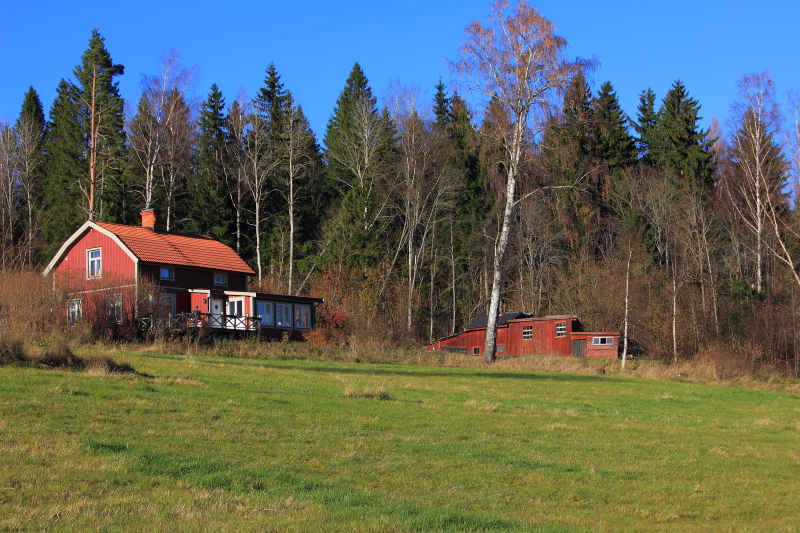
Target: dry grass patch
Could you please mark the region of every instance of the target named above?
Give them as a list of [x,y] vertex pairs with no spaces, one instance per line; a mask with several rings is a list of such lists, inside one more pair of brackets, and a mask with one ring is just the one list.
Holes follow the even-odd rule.
[[501,403],[497,402],[480,401],[480,400],[471,399],[466,402],[466,405],[472,407],[481,412],[493,413],[498,411],[502,405]]
[[364,387],[361,392],[356,391],[353,387],[349,386],[344,389],[344,397],[349,398],[364,398],[380,400],[384,401],[392,399],[388,388],[383,384],[376,387]]

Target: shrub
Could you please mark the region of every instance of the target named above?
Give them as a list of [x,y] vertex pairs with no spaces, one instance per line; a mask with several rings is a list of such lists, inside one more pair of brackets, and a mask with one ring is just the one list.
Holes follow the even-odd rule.
[[29,361],[22,342],[18,340],[9,341],[5,340],[0,340],[0,366],[13,365],[23,365],[28,363]]

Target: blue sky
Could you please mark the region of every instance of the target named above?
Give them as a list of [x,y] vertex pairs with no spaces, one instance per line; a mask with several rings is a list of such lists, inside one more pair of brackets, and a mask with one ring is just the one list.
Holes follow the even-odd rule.
[[[122,97],[135,101],[143,74],[156,74],[160,55],[172,48],[178,51],[184,66],[198,66],[194,95],[204,99],[212,83],[218,83],[229,104],[242,87],[251,98],[261,85],[267,65],[274,62],[286,87],[294,93],[320,138],[353,63],[359,61],[378,97],[385,94],[391,81],[413,84],[431,94],[439,76],[452,88],[445,58],[454,59],[466,25],[473,20],[484,20],[489,10],[487,0],[315,1],[174,2],[170,0],[129,2],[2,0],[0,63],[0,120],[12,121],[17,117],[25,90],[33,84],[48,111],[60,78],[69,76],[87,45],[92,29],[98,27],[115,62],[125,65],[125,75],[119,80]],[[606,80],[613,82],[625,111],[634,116],[640,91],[651,86],[660,100],[675,79],[682,79],[692,96],[700,102],[705,125],[713,114],[724,124],[736,95],[734,83],[744,74],[770,68],[782,97],[789,88],[800,88],[800,38],[796,27],[800,18],[800,1],[626,1],[543,0],[536,3],[570,45],[570,52],[577,57],[596,57],[601,64],[595,75],[595,89]]]

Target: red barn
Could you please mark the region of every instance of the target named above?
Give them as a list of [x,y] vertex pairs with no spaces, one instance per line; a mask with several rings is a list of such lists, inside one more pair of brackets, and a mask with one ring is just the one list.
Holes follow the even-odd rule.
[[[616,358],[618,353],[619,332],[584,332],[576,316],[570,315],[548,316],[540,319],[524,313],[512,312],[497,317],[496,356],[548,355],[571,356],[593,358]],[[478,356],[483,354],[488,316],[484,315],[475,319],[461,332],[436,341],[426,346],[427,350],[467,354]]]
[[153,286],[158,294],[158,304],[171,327],[206,327],[221,331],[259,331],[262,336],[280,338],[286,333],[295,338],[302,332],[314,328],[316,306],[324,301],[318,298],[261,293],[249,290],[249,277],[256,274],[232,248],[207,236],[159,231],[159,212],[149,210],[142,212],[142,226],[130,226],[103,222],[87,221],[63,244],[43,273],[54,273],[54,283],[69,293],[67,315],[70,322],[98,309],[88,309],[89,304],[98,308],[98,298],[90,296],[102,293],[108,322],[122,322],[126,310],[136,309],[135,299],[141,285]]

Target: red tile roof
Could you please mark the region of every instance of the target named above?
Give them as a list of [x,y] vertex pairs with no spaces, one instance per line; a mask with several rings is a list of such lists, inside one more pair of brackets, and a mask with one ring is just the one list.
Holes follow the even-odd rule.
[[96,222],[97,225],[113,233],[142,261],[147,262],[250,274],[255,274],[252,268],[246,264],[234,250],[220,242],[207,236],[154,231],[140,226],[132,226],[102,222]]

